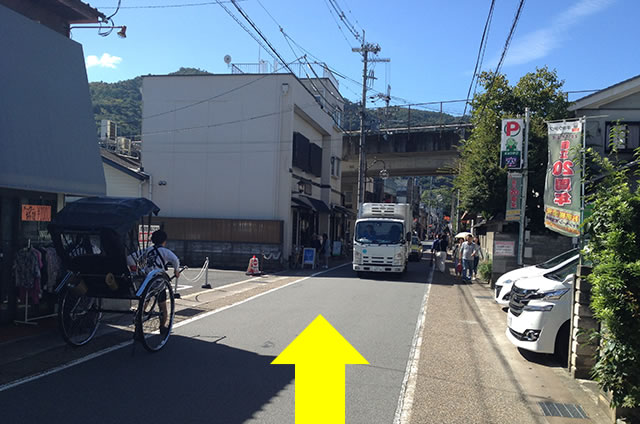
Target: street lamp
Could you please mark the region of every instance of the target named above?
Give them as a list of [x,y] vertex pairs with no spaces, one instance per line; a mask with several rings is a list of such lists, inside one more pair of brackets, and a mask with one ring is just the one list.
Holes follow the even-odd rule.
[[374,161],[369,165],[365,168],[365,177],[366,179],[366,174],[369,169],[375,164],[378,162],[382,162],[383,166],[383,167],[384,168],[379,171],[379,177],[383,179],[385,179],[389,178],[389,172],[384,161],[385,160],[374,158]]
[[[381,179],[385,180],[390,177],[388,176],[390,175],[385,163],[383,159],[378,159],[374,157],[374,158],[373,162],[365,167],[364,174],[364,179],[366,182],[367,176],[367,171],[374,165],[378,162],[382,162],[383,166],[383,167],[379,172],[379,174],[378,174]],[[384,189],[383,187],[383,191],[384,193]],[[364,191],[366,192],[366,188]]]

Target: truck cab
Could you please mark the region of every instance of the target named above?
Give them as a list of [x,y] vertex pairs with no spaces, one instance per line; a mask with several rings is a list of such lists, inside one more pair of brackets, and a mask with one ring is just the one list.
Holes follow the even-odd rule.
[[354,231],[353,254],[353,269],[360,275],[364,272],[383,272],[402,273],[406,271],[411,249],[411,225],[410,208],[408,204],[375,203],[364,203],[361,207]]

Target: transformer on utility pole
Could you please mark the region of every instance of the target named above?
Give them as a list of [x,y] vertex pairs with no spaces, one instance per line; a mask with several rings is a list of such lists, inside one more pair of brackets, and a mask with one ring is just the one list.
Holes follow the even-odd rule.
[[361,47],[355,48],[351,48],[353,52],[361,53],[363,57],[363,83],[362,100],[360,116],[360,130],[359,153],[358,186],[358,206],[364,202],[365,192],[365,175],[366,169],[365,142],[364,123],[366,110],[367,86],[368,79],[374,78],[368,75],[367,68],[369,62],[388,62],[391,60],[377,58],[369,59],[368,53],[377,54],[381,49],[379,45],[365,42],[365,33],[363,29],[362,42]]

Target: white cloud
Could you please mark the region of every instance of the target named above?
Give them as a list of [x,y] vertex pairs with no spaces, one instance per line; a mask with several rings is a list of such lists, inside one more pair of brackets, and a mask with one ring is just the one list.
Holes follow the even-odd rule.
[[88,68],[92,67],[97,66],[115,69],[118,64],[122,62],[122,57],[113,56],[107,53],[103,53],[103,54],[99,59],[97,56],[93,55],[88,56],[86,60],[86,67]]
[[[542,58],[549,54],[552,50],[561,46],[562,42],[567,36],[569,29],[579,23],[581,19],[585,18],[602,10],[611,5],[616,0],[580,0],[568,9],[556,14],[553,18],[550,25],[527,34],[521,37],[516,37],[507,54],[505,61],[505,65],[518,65],[526,63]],[[497,58],[491,61],[493,68],[498,63]]]

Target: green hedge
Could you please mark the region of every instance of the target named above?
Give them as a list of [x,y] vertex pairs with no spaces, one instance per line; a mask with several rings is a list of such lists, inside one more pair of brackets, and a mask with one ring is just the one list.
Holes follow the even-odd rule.
[[598,157],[593,159],[601,176],[589,188],[592,194],[587,198],[594,212],[585,222],[585,231],[589,238],[586,258],[594,264],[592,273],[587,277],[592,286],[591,308],[603,327],[599,334],[600,348],[593,374],[603,389],[612,392],[612,406],[640,407],[640,194],[637,184],[631,185],[629,171],[616,162]]

